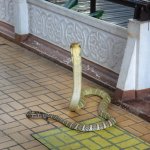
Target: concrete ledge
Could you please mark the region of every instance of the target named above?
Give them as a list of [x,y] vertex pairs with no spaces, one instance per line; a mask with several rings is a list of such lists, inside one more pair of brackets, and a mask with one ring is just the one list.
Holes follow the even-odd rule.
[[1,36],[9,40],[13,40],[14,42],[15,39],[14,26],[8,24],[4,22],[0,21],[0,36]]
[[113,99],[113,103],[118,104],[116,105],[121,105],[122,107],[127,109],[131,112],[137,115],[150,122],[150,96],[149,92],[150,94],[150,89],[140,90],[138,90],[134,91],[136,90],[123,91],[119,89],[116,89],[115,94]]
[[20,43],[24,41],[28,38],[28,34],[23,35],[15,34],[15,39],[17,43]]

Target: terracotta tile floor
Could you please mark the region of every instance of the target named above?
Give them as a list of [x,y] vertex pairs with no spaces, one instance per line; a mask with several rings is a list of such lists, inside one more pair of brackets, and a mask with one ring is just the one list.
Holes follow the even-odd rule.
[[[57,122],[52,120],[52,125],[47,125],[46,121],[40,120],[29,120],[24,116],[29,109],[50,112],[61,115],[64,118],[74,121],[80,121],[85,120],[89,118],[93,118],[97,113],[98,97],[93,97],[87,100],[88,101],[85,109],[78,112],[70,112],[68,109],[69,100],[71,96],[72,92],[72,86],[73,82],[72,77],[72,72],[60,66],[37,55],[19,46],[0,37],[0,150],[45,150],[47,149],[37,141],[32,138],[30,134],[34,132],[43,131],[48,129],[63,126]],[[113,116],[115,116],[119,126],[125,129],[146,141],[150,142],[150,123],[149,123],[119,107],[114,105],[110,105],[109,110]],[[89,86],[96,87],[100,87],[100,86],[86,79],[83,79],[83,86],[85,87]],[[109,90],[108,93],[113,94]]]

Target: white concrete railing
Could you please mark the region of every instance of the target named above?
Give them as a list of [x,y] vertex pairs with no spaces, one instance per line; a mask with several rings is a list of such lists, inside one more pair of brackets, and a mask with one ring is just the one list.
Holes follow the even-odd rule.
[[13,0],[0,0],[0,21],[2,21],[11,25],[14,25],[14,4]]
[[15,26],[15,33],[22,35],[30,33],[58,46],[68,50],[71,42],[79,42],[83,50],[83,57],[98,64],[115,72],[119,74],[127,39],[127,31],[125,28],[114,25],[98,19],[87,16],[69,9],[64,8],[43,0],[0,0],[0,5],[4,9],[0,9],[0,21],[3,21]]
[[29,7],[29,23],[30,33],[61,47],[69,51],[70,42],[77,42],[81,43],[81,46],[83,50],[83,57],[100,65],[110,69],[117,73],[119,73],[123,56],[127,38],[127,33],[126,29],[91,17],[82,14],[62,7],[56,5],[42,0],[27,0]]

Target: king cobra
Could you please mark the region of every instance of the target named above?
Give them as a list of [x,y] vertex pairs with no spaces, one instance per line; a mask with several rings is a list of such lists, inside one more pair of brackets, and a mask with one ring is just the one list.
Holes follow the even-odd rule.
[[89,124],[79,123],[75,122],[75,123],[70,122],[64,119],[57,115],[53,114],[46,113],[37,111],[29,111],[26,115],[27,118],[32,119],[40,119],[38,118],[45,119],[47,122],[49,118],[53,119],[61,123],[67,127],[71,129],[85,132],[89,131],[102,130],[109,127],[114,126],[112,125],[116,124],[116,120],[107,112],[108,108],[109,103],[110,105],[111,99],[111,98],[108,93],[101,89],[89,88],[81,90],[82,73],[81,58],[81,48],[79,44],[77,43],[72,43],[70,47],[71,51],[72,60],[73,66],[73,75],[74,83],[73,92],[69,108],[70,108],[71,111],[76,111],[79,109],[83,108],[85,105],[85,97],[93,96],[97,96],[101,98],[101,100],[98,109],[98,114],[101,119],[102,117],[102,122],[98,123]]

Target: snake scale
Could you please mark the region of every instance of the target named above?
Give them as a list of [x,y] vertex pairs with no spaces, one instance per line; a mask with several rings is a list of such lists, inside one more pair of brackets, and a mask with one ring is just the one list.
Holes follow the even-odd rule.
[[89,131],[102,130],[109,127],[114,126],[112,125],[116,124],[116,120],[107,112],[108,108],[109,103],[110,105],[111,99],[111,98],[108,93],[101,89],[89,88],[81,90],[82,74],[81,55],[81,49],[79,44],[77,43],[72,43],[70,47],[71,51],[73,66],[73,75],[74,83],[73,92],[69,108],[70,108],[71,111],[75,111],[84,107],[85,105],[85,97],[93,96],[97,96],[101,98],[101,101],[98,108],[98,113],[99,117],[103,118],[103,121],[99,123],[87,124],[79,123],[75,122],[73,123],[66,120],[57,115],[53,114],[46,113],[37,111],[31,111],[27,112],[26,117],[30,119],[40,119],[38,118],[45,119],[47,122],[49,118],[53,119],[61,123],[67,127],[71,129],[85,132]]

